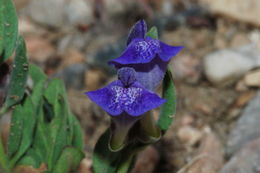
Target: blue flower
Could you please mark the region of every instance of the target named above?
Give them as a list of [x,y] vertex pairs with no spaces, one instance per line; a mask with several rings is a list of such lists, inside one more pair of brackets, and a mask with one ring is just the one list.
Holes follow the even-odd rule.
[[147,89],[152,90],[156,89],[163,78],[167,68],[167,65],[173,56],[174,56],[184,47],[180,46],[171,46],[164,43],[156,39],[151,38],[145,36],[147,31],[147,27],[144,20],[140,20],[132,28],[128,37],[127,44],[128,45],[124,52],[119,57],[112,60],[108,63],[114,65],[118,69],[125,67],[130,67],[134,68],[137,74],[136,75],[137,80]]
[[110,115],[113,116],[118,116],[125,113],[131,116],[138,116],[142,115],[146,112],[159,106],[165,102],[165,100],[160,98],[158,95],[150,91],[145,88],[136,80],[135,71],[133,68],[126,67],[118,70],[118,76],[119,80],[114,81],[105,87],[101,89],[84,93],[94,102],[98,105]]
[[128,133],[130,129],[145,113],[154,108],[158,107],[166,101],[161,98],[156,94],[148,90],[141,85],[136,79],[136,73],[134,69],[129,67],[125,67],[118,70],[118,80],[115,81],[103,88],[95,91],[86,92],[85,94],[94,102],[98,105],[110,115],[112,116],[112,121],[114,125],[112,129],[109,145],[110,151],[118,151],[122,149],[126,145],[127,137]]

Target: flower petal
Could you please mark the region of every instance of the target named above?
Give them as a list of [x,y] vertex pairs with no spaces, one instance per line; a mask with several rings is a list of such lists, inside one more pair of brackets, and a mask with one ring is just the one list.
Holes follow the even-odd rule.
[[145,88],[152,91],[155,91],[164,77],[164,75],[166,71],[168,62],[163,61],[159,56],[156,56],[151,62],[144,64],[126,64],[124,65],[116,63],[114,65],[116,69],[124,68],[125,67],[129,67],[133,68],[136,72],[136,80]]
[[139,84],[137,82],[131,87],[135,88],[134,87],[142,89],[140,94],[135,100],[132,104],[126,105],[125,106],[124,110],[130,115],[134,116],[138,116],[141,115],[150,110],[158,107],[165,102],[165,100],[160,98],[158,95],[145,89]]
[[147,31],[147,26],[144,20],[142,20],[144,19],[140,20],[137,22],[136,23],[131,29],[129,33],[127,41],[127,45],[130,44],[133,39],[140,38],[144,38]]
[[120,81],[114,81],[106,87],[99,89],[95,91],[86,92],[85,94],[94,102],[98,105],[109,114],[113,116],[119,115],[123,112],[123,108],[121,105],[117,104],[112,104],[113,102],[113,98],[115,93],[111,90],[111,87],[114,86],[122,86]]
[[[149,90],[154,91],[157,89],[161,82],[164,77],[165,71],[166,73],[167,65],[168,63],[165,62],[158,58],[155,58],[152,62],[143,67],[143,70],[140,70],[136,69],[136,78],[138,82],[142,84],[145,88]],[[145,70],[147,71],[144,71]]]
[[160,52],[160,43],[158,40],[149,38],[145,38],[147,39],[136,39],[131,42],[121,56],[109,62],[109,64],[117,64],[115,63],[124,64],[132,64],[147,63],[151,61],[155,56],[156,54]]
[[136,80],[136,73],[134,69],[130,67],[122,67],[124,68],[120,68],[118,71],[118,78],[122,83],[125,87],[127,87],[133,84]]
[[124,112],[132,116],[137,116],[141,115],[150,110],[159,106],[163,103],[165,102],[165,100],[160,98],[158,95],[145,89],[142,85],[137,82],[136,82],[132,85],[129,87],[124,87],[120,80],[118,80],[113,82],[104,88],[95,91],[87,92],[86,93],[87,96],[93,101],[101,107],[109,114],[113,116],[116,116],[121,114]]
[[183,46],[171,46],[166,44],[162,42],[160,42],[160,44],[161,52],[159,54],[160,58],[164,61],[168,61],[179,52],[183,49]]

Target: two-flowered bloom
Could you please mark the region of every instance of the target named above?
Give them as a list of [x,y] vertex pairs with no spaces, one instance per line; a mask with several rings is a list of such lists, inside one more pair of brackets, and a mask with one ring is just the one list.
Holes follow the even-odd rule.
[[167,69],[167,65],[172,57],[176,55],[182,48],[181,46],[176,46],[178,47],[168,45],[156,39],[146,36],[147,30],[146,24],[144,20],[139,20],[132,28],[128,37],[127,43],[127,47],[121,56],[110,61],[109,64],[113,65],[118,71],[118,80],[115,81],[103,88],[95,91],[86,92],[87,96],[109,114],[113,117],[116,126],[125,126],[125,133],[128,133],[129,128],[147,112],[159,106],[165,102],[165,100],[161,98],[154,92],[159,85],[163,78]]

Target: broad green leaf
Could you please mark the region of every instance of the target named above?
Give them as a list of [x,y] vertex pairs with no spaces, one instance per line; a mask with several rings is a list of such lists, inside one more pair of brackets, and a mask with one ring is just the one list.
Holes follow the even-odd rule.
[[4,4],[4,0],[0,0],[0,62],[1,64],[4,60],[4,57],[2,57],[4,48],[4,21],[3,23],[4,19],[4,8],[5,8]]
[[[49,129],[50,130],[52,130],[52,133],[56,136],[52,135],[53,145],[53,147],[49,148],[51,151],[50,156],[49,154],[49,159],[48,166],[50,167],[51,171],[52,169],[55,165],[59,157],[62,152],[63,148],[69,145],[67,142],[67,138],[68,134],[66,120],[67,120],[65,116],[63,119],[63,120],[54,121],[51,125]],[[60,112],[64,115],[66,113],[64,112]],[[56,130],[53,130],[54,129]]]
[[[57,167],[57,162],[61,162],[60,160],[63,153],[64,148],[69,147],[75,146],[75,149],[81,150],[83,147],[83,136],[80,127],[79,123],[72,113],[70,112],[66,98],[65,88],[63,84],[60,80],[56,79],[52,80],[48,83],[46,88],[46,78],[37,67],[32,67],[30,70],[30,75],[35,83],[33,91],[30,97],[32,101],[32,107],[35,107],[37,110],[37,120],[36,118],[37,124],[34,133],[35,133],[33,141],[31,145],[31,149],[40,161],[36,163],[38,167],[40,163],[46,163],[48,167],[47,172],[53,172],[57,173],[53,170],[54,168],[59,170],[61,166]],[[27,159],[22,158],[19,164],[24,163],[23,164],[31,161],[31,158],[25,158]],[[35,155],[28,155],[33,157],[34,159]],[[63,158],[66,156],[62,156]]]
[[50,134],[51,132],[49,131],[47,122],[45,122],[44,113],[42,107],[39,112],[39,117],[37,123],[37,127],[35,130],[35,135],[32,147],[33,147],[35,153],[41,158],[42,162],[47,163],[47,160],[49,152],[49,148],[51,143],[51,139]]
[[21,109],[21,114],[19,115],[23,120],[23,128],[19,130],[22,131],[22,135],[21,142],[19,146],[19,149],[11,159],[11,165],[15,165],[15,164],[22,156],[27,150],[31,145],[33,141],[33,134],[36,122],[36,109],[34,106],[30,97],[27,97],[24,104]]
[[69,110],[63,95],[65,95],[62,82],[59,80],[52,80],[49,84],[47,89],[45,91],[44,95],[49,104],[52,106],[53,111],[54,115],[51,120],[49,124],[50,138],[51,136],[52,145],[49,146],[48,165],[48,167],[51,171],[61,153],[64,147],[69,145],[67,138],[68,138],[68,128],[74,128],[72,127],[68,127],[68,118]]
[[17,165],[29,165],[33,167],[33,168],[37,168],[38,164],[36,159],[35,158],[31,156],[26,154],[19,162]]
[[80,150],[75,148],[69,147],[70,148],[65,148],[62,153],[54,168],[53,172],[56,173],[68,173],[72,171],[76,171],[80,163],[80,162],[84,157],[84,153]]
[[30,64],[29,67],[29,73],[31,78],[32,78],[34,85],[40,81],[42,80],[46,80],[47,78],[47,77],[42,70],[43,69],[41,69],[37,66],[33,64]]
[[[17,173],[26,172],[28,171],[28,173],[47,173],[47,164],[43,162],[42,163],[42,159],[38,152],[33,148],[30,148],[25,154],[23,158],[15,165],[12,172],[13,172],[17,171]],[[21,169],[17,170],[17,168],[28,168],[26,169]]]
[[156,27],[154,25],[146,34],[146,36],[150,37],[154,39],[158,39],[158,31]]
[[72,146],[73,146],[79,149],[83,149],[84,145],[84,139],[83,134],[80,123],[79,122],[76,118],[75,115],[71,114],[69,115],[69,119],[71,122],[70,126],[72,130],[71,129],[72,135],[72,140],[71,142]]
[[15,8],[13,3],[12,0],[0,0],[0,58],[1,56],[0,63],[1,63],[11,56],[14,51],[15,48],[18,35],[18,22]]
[[42,160],[42,159],[40,155],[38,151],[33,148],[30,148],[25,154],[23,158],[19,160],[19,161],[16,165],[16,166],[19,165],[29,165],[35,168],[39,168],[42,163],[43,163]]
[[157,123],[157,124],[161,130],[166,131],[172,123],[174,115],[176,111],[176,99],[175,88],[170,70],[167,70],[163,82],[163,98],[166,99],[166,102],[161,108],[159,119]]
[[51,104],[54,108],[54,116],[59,115],[61,115],[57,112],[59,111],[57,106],[59,105],[58,103],[61,97],[62,99],[63,97],[65,106],[64,108],[67,109],[67,113],[69,111],[67,102],[65,89],[64,85],[62,81],[58,79],[53,79],[52,81],[48,83],[48,87],[45,89],[44,96],[47,100],[49,104]]
[[23,108],[21,105],[17,105],[14,110],[12,114],[11,123],[11,127],[8,142],[8,154],[9,158],[13,158],[12,157],[18,150],[21,143],[22,135],[22,131],[24,126],[23,123]]
[[14,60],[12,74],[11,72],[11,77],[8,92],[7,99],[4,106],[7,108],[17,103],[22,99],[24,95],[25,85],[27,79],[28,69],[28,62],[26,52],[26,48],[25,43],[22,37],[20,37],[18,42],[18,46],[16,51],[16,55]]
[[41,102],[43,98],[42,95],[43,97],[43,92],[44,88],[45,80],[42,80],[40,81],[34,85],[33,91],[31,97],[30,97],[34,106],[38,113],[39,105],[40,107],[40,102]]
[[[65,99],[65,91],[63,83],[59,80],[56,79],[51,81],[45,91],[44,95],[48,104],[50,104],[52,111],[54,115],[51,117],[50,122],[48,125],[48,129],[50,133],[51,143],[51,144],[48,148],[49,151],[48,156],[48,167],[51,171],[61,153],[63,148],[71,144],[68,143],[69,130],[74,127],[69,127],[68,120],[69,110],[68,105]],[[46,116],[48,115],[43,115]]]
[[[64,140],[62,139],[60,141],[60,138],[66,138],[67,137],[63,134],[66,132],[66,129],[60,127],[63,127],[63,120],[57,118],[62,117],[60,116],[59,116],[54,119],[52,119],[55,115],[51,115],[49,120],[48,115],[49,117],[48,112],[43,111],[43,107],[40,112],[40,115],[37,126],[36,131],[33,147],[37,153],[39,153],[42,159],[42,162],[46,163],[48,166],[48,170],[51,170],[55,164],[63,148],[64,147],[65,147],[67,143],[64,144]],[[57,146],[62,147],[57,149],[57,148]],[[51,110],[54,107],[50,107]],[[58,150],[56,152],[55,149],[56,149]],[[65,119],[64,121],[66,121],[66,117]],[[60,145],[63,144],[65,145]]]

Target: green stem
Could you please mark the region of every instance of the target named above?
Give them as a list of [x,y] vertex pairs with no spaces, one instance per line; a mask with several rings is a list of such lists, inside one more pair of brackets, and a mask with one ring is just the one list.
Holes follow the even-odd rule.
[[116,128],[112,133],[110,139],[110,145],[109,143],[110,150],[115,152],[120,150],[124,147],[126,138],[127,138],[127,135],[132,125],[133,124],[130,124],[122,125],[118,123],[118,125],[116,122]]
[[122,163],[116,172],[117,173],[127,173],[129,171],[129,167],[131,166],[134,154],[133,156],[133,154],[131,155],[130,156],[127,160]]
[[114,129],[112,129],[109,145],[109,149],[114,152],[117,152],[121,150],[126,145],[127,141],[128,133],[130,129],[138,119],[139,118],[132,117],[126,114],[125,115],[121,115],[117,117],[114,117],[112,120],[114,124]]
[[140,121],[141,129],[141,134],[142,132],[141,139],[142,141],[146,143],[154,142],[160,139],[161,135],[161,131],[160,130],[157,126],[154,120],[154,118],[151,111],[150,111],[146,113]]

